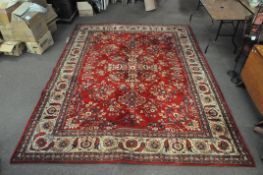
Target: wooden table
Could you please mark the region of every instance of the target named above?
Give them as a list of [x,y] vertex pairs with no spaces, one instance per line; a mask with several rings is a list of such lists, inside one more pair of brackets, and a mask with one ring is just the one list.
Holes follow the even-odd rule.
[[252,14],[251,13],[251,12],[240,3],[239,1],[235,0],[201,0],[202,5],[203,5],[211,17],[212,19],[220,21],[223,20],[245,20],[246,17]]
[[245,20],[246,16],[252,15],[252,14],[256,13],[256,9],[258,8],[254,8],[250,7],[246,0],[198,0],[198,5],[196,9],[197,11],[203,5],[210,16],[213,20]]
[[252,7],[249,5],[248,0],[238,0],[241,4],[249,10],[252,14],[256,14],[258,10],[258,8]]
[[[202,6],[205,8],[210,17],[211,17],[212,21],[220,21],[216,36],[214,40],[215,41],[217,40],[219,36],[232,37],[232,42],[235,48],[235,52],[237,50],[237,46],[234,40],[239,27],[240,21],[245,21],[246,17],[252,15],[252,13],[238,0],[199,0],[197,10],[199,10],[199,7]],[[222,25],[228,23],[229,23],[233,25],[233,33],[229,34],[221,34]],[[209,44],[208,44],[205,50],[206,53],[209,46]],[[191,21],[193,14],[191,14],[190,18],[190,22]]]

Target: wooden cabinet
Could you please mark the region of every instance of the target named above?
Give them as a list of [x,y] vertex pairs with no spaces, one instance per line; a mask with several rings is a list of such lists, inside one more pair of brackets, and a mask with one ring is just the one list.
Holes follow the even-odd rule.
[[257,45],[255,46],[254,46],[250,53],[242,71],[241,74],[242,79],[246,87],[249,94],[260,112],[263,117],[263,45]]

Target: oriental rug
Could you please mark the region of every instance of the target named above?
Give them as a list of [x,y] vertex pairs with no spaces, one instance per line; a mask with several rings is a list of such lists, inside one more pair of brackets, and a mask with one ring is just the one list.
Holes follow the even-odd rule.
[[75,30],[55,68],[27,125],[23,135],[11,159],[11,163],[115,163],[192,165],[233,166],[254,166],[254,162],[242,138],[206,61],[195,40],[190,28],[182,25],[161,26],[153,25],[113,25],[78,25]]

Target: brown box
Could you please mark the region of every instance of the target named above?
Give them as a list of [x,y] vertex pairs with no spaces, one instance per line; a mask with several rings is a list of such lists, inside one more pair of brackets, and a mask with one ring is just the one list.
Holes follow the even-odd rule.
[[154,0],[144,0],[145,10],[146,11],[151,11],[156,9],[156,1]]
[[25,2],[30,2],[38,4],[44,7],[48,6],[47,5],[47,0],[20,0],[18,1]]
[[54,43],[52,36],[50,32],[47,32],[45,35],[36,42],[27,42],[26,45],[28,54],[29,53],[37,54],[41,54],[45,52],[43,51],[46,51],[49,47],[53,45]]
[[[34,4],[30,2],[24,2],[15,9],[12,13],[12,21],[23,21],[27,23],[30,23],[31,20],[34,16],[35,15],[39,13],[44,15],[46,11],[46,9],[45,8],[38,5]],[[36,5],[37,8],[36,9],[34,5]]]
[[12,14],[12,20],[11,27],[13,28],[14,38],[17,40],[25,42],[35,42],[39,40],[39,39],[43,37],[43,35],[47,33],[48,29],[47,25],[42,13],[38,12],[33,12],[27,9],[31,8],[30,7],[30,3],[24,3],[18,7]]
[[79,11],[79,16],[82,17],[89,16],[93,16],[93,11],[86,11],[82,10],[84,11],[79,10],[78,13]]
[[[35,17],[35,22],[33,22],[29,25],[23,22],[17,22],[19,21],[12,22],[12,25],[17,27],[13,28],[14,34],[13,38],[14,37],[17,40],[25,42],[34,42],[39,40],[48,30],[48,28],[45,22],[42,21],[43,18],[40,16],[42,18]],[[36,20],[39,19],[41,20]]]
[[51,4],[48,4],[47,7],[47,12],[48,13],[44,14],[46,22],[49,23],[53,21],[57,18],[57,15],[53,8]]
[[79,14],[79,16],[93,16],[93,9],[91,5],[90,6],[89,2],[77,2],[77,6]]
[[19,41],[7,41],[0,44],[0,52],[4,53],[6,55],[18,56],[22,55],[25,49],[25,44]]
[[4,26],[0,26],[0,31],[2,36],[5,41],[11,41],[15,40],[14,35],[14,33],[11,23],[8,24]]
[[57,31],[57,23],[56,25],[57,20],[56,19],[54,20],[49,23],[48,22],[48,27],[49,31],[53,34]]
[[11,21],[11,16],[12,12],[21,4],[19,2],[9,3],[11,2],[7,3],[5,0],[4,2],[0,2],[0,25],[4,26],[5,25],[9,24]]

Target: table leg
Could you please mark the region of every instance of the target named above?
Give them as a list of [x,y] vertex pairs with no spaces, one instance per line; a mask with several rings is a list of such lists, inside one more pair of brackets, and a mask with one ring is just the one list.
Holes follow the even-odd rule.
[[241,21],[237,21],[237,23],[234,29],[234,31],[232,37],[232,42],[234,46],[234,53],[238,52],[237,51],[238,46],[237,45],[235,41],[236,34],[237,34],[240,22]]
[[214,41],[218,41],[217,40],[219,36],[222,28],[223,22],[222,20],[221,20],[218,28],[216,36],[214,40]]
[[190,14],[189,21],[190,23],[191,21],[193,16],[198,10],[199,12],[199,10],[202,5],[201,0],[198,0],[198,4],[195,11],[194,12]]
[[207,53],[208,49],[210,46],[211,42],[215,42],[218,38],[220,34],[222,27],[222,26],[224,22],[221,20],[219,24],[219,25],[216,36],[214,40],[210,39],[209,40],[209,41],[206,47],[204,52]]
[[[235,41],[236,35],[238,31],[239,27],[240,21],[236,21],[236,25],[235,26],[234,21],[227,21],[221,20],[219,24],[219,26],[217,30],[217,33],[214,40],[213,41],[213,42],[218,41],[216,40],[220,37],[218,36],[227,37],[231,37],[231,41],[234,47],[234,53],[238,52],[237,51],[238,46],[237,45]],[[221,32],[223,24],[224,24],[227,23],[229,24],[230,22],[233,26],[233,33],[231,34],[221,34]],[[210,40],[205,50],[205,54],[206,53],[210,45],[211,41],[212,40]]]

